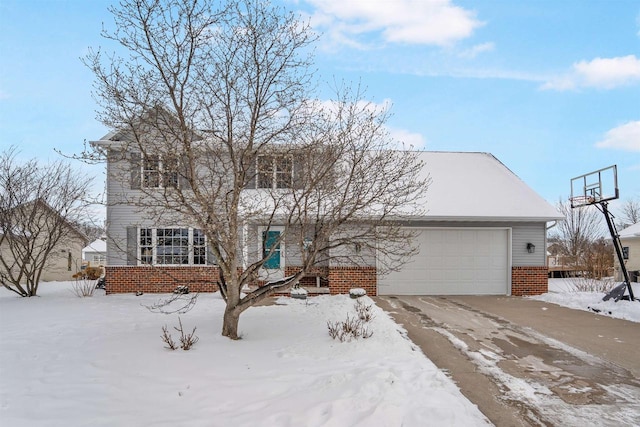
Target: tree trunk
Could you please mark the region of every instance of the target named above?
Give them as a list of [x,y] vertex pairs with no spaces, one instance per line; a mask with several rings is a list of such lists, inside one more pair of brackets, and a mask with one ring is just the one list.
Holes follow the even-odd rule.
[[239,339],[238,332],[238,327],[239,319],[240,315],[235,308],[227,304],[224,314],[223,318],[222,335],[231,339],[235,340]]

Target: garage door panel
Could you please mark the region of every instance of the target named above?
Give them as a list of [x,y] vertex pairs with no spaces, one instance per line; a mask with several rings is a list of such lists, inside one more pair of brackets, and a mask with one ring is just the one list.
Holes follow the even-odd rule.
[[417,232],[416,241],[419,251],[417,255],[399,271],[379,277],[379,294],[420,295],[500,294],[508,293],[509,246],[508,229],[462,229],[424,229]]

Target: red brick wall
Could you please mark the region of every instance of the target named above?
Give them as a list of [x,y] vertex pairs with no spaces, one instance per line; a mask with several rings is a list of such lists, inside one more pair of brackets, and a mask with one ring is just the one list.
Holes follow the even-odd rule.
[[548,266],[531,266],[529,267],[512,267],[512,277],[511,294],[514,296],[537,295],[548,292]]
[[107,294],[116,293],[140,292],[147,293],[172,293],[177,286],[183,285],[188,286],[191,292],[213,292],[219,290],[216,283],[219,279],[219,267],[210,266],[159,267],[146,266],[105,266],[106,290]]
[[377,296],[377,275],[375,267],[329,267],[329,282],[330,292],[332,295],[341,294],[348,294],[350,289],[355,288],[361,288],[366,290],[368,296]]
[[[219,279],[219,270],[216,266],[166,267],[138,266],[106,266],[106,290],[108,294],[117,293],[141,292],[146,293],[171,293],[178,285],[187,285],[192,292],[213,292],[218,290],[216,283]],[[364,288],[369,296],[377,295],[376,267],[331,267],[328,272],[329,286],[331,295],[342,294],[347,294],[351,288]],[[512,296],[537,295],[548,292],[548,267],[512,267]],[[302,286],[315,286],[315,277],[304,278]]]

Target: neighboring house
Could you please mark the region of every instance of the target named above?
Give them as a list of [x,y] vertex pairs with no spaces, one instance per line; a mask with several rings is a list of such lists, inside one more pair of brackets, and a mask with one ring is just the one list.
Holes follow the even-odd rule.
[[[82,248],[88,243],[88,238],[72,224],[65,222],[65,226],[67,232],[58,242],[47,258],[47,262],[40,278],[40,282],[55,281],[65,281],[72,280],[72,275],[76,272],[80,270],[82,263]],[[7,242],[0,243],[0,249],[3,259],[7,260],[7,265],[13,265],[13,269],[18,268],[12,256]],[[59,214],[45,203],[41,201],[29,203],[38,203],[42,212],[47,212],[42,217],[44,222],[46,215],[56,215],[59,219]],[[27,236],[31,235],[28,230],[21,233]],[[33,246],[39,246],[37,240]],[[0,268],[4,268],[1,264]]]
[[583,274],[585,270],[582,266],[578,266],[574,257],[567,256],[562,254],[561,246],[557,243],[549,243],[547,246],[547,262],[549,269],[549,278],[579,277]]
[[101,238],[92,242],[88,245],[82,249],[82,258],[84,262],[93,267],[104,266],[106,265],[107,249],[106,239]]
[[[625,264],[630,276],[631,281],[640,281],[639,275],[640,271],[640,223],[636,223],[618,232],[620,239],[621,245],[623,249],[623,254],[625,258]],[[616,255],[614,258],[614,266],[616,278],[619,281],[623,281],[622,272]]]
[[[376,254],[369,255],[367,265],[351,267],[328,265],[321,270],[331,293],[345,293],[354,286],[366,289],[369,295],[408,294],[477,294],[524,295],[545,293],[548,288],[548,269],[546,263],[546,222],[562,219],[556,210],[492,155],[487,153],[421,152],[418,157],[425,163],[422,175],[432,181],[426,193],[425,215],[407,219],[406,226],[416,230],[416,244],[421,252],[398,271],[382,274]],[[93,144],[107,150],[108,155],[107,174],[107,261],[106,272],[107,292],[171,292],[177,284],[188,282],[194,291],[212,291],[217,289],[218,270],[207,250],[205,236],[201,231],[177,219],[154,223],[145,218],[140,207],[122,201],[135,199],[142,187],[179,186],[179,177],[158,159],[140,159],[140,154],[118,152],[122,135],[112,132]],[[295,185],[295,157],[286,164],[269,166],[270,174],[261,174],[260,157],[256,166],[258,188]],[[266,264],[263,279],[282,277],[296,270],[296,249],[284,242]],[[255,230],[243,230],[243,251],[250,255],[276,237],[280,231],[274,227],[266,234]]]

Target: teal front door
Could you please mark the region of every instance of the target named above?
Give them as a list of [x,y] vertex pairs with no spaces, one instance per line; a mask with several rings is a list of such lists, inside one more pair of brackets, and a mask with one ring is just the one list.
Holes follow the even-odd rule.
[[273,230],[263,232],[263,257],[268,258],[264,264],[264,268],[269,269],[279,269],[281,265],[280,246],[278,241],[280,237],[280,231],[271,231]]

